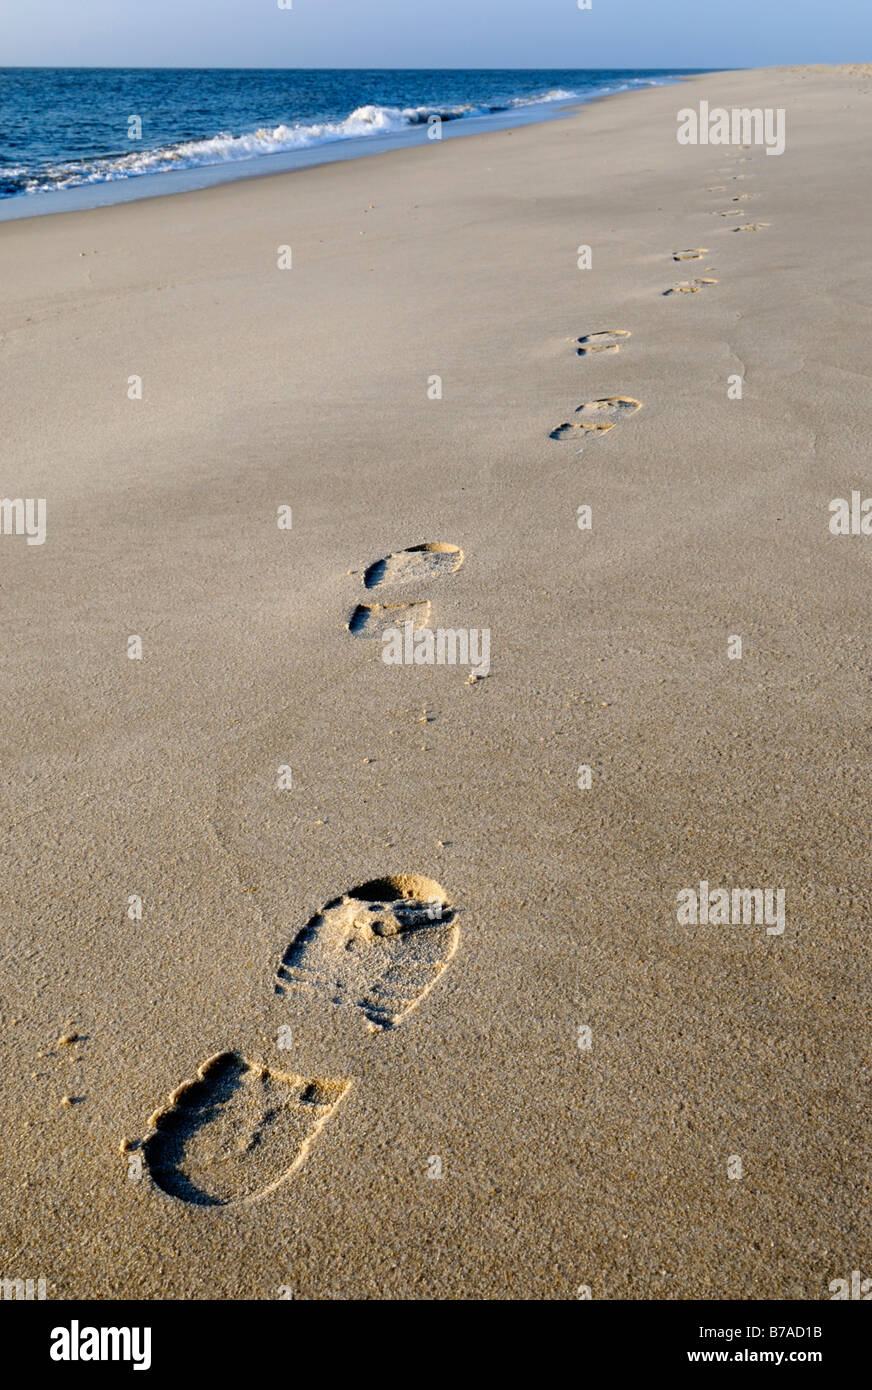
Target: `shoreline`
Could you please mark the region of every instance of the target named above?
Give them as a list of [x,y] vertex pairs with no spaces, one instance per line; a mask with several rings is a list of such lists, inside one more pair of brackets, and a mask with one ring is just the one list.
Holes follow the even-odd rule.
[[[419,125],[387,133],[347,139],[336,137],[308,147],[232,160],[191,165],[177,170],[149,173],[76,185],[70,188],[23,193],[0,199],[0,222],[95,208],[194,191],[253,178],[265,177],[429,144],[426,126]],[[443,140],[510,129],[560,119],[599,100],[633,91],[676,84],[692,74],[664,74],[663,79],[638,80],[638,85],[614,92],[597,93],[585,98],[583,93],[560,99],[545,99],[493,112],[445,121],[441,136]]]

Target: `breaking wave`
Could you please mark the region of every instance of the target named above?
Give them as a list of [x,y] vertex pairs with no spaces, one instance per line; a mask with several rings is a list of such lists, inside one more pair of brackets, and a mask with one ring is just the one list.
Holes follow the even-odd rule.
[[145,175],[252,160],[264,156],[294,152],[337,142],[363,140],[413,129],[437,119],[448,122],[507,112],[530,106],[578,98],[587,99],[639,85],[652,85],[652,79],[640,78],[582,93],[558,88],[537,95],[509,98],[500,105],[459,105],[444,109],[428,106],[405,107],[371,104],[358,107],[342,120],[333,121],[281,123],[241,134],[222,132],[208,138],[194,139],[155,147],[34,165],[0,165],[0,198],[128,179]]

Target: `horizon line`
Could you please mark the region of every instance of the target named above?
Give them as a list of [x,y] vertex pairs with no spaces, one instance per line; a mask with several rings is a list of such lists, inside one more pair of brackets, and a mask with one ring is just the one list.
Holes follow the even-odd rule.
[[380,67],[339,67],[320,65],[291,67],[262,65],[229,66],[225,65],[153,64],[83,64],[45,63],[41,64],[0,64],[0,71],[48,71],[53,70],[100,71],[219,71],[309,72],[318,71],[365,72],[415,71],[428,72],[521,72],[525,71],[560,72],[674,72],[741,71],[745,68],[677,67],[617,67],[613,66],[579,67],[525,65],[518,67],[426,67],[417,65]]

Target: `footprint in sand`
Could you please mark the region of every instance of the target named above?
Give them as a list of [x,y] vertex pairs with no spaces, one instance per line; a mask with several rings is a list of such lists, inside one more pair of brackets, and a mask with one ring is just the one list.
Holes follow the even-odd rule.
[[574,414],[578,417],[575,421],[563,423],[550,432],[550,438],[557,440],[578,437],[578,432],[592,431],[598,433],[606,432],[641,408],[641,402],[629,397],[611,397],[588,402],[577,408]]
[[[351,1079],[304,1076],[248,1060],[236,1052],[222,1051],[201,1064],[194,1080],[182,1083],[150,1119],[147,1133],[140,1142],[121,1145],[125,1157],[140,1156],[154,1185],[168,1195],[195,1206],[219,1206],[251,1202],[275,1190],[302,1167],[311,1146],[352,1084]],[[398,875],[368,882],[327,904],[291,941],[277,970],[275,989],[280,996],[296,988],[362,1012],[370,1032],[378,1033],[393,1027],[425,997],[456,951],[459,938],[457,915],[438,882],[416,875]]]
[[[441,542],[426,542],[392,554],[369,565],[363,575],[364,586],[369,590],[392,586],[408,589],[409,585],[433,581],[455,573],[465,561],[463,551],[457,546]],[[410,621],[415,632],[428,626],[431,607],[429,600],[417,599],[393,603],[359,604],[355,608],[346,626],[353,635],[368,638],[379,638],[388,628],[397,628]]]
[[458,546],[440,542],[429,542],[413,546],[374,562],[364,571],[364,585],[368,590],[388,584],[409,583],[437,578],[454,573],[461,567],[465,556]]
[[708,254],[708,248],[691,248],[682,251],[674,252],[672,257],[674,261],[696,260],[701,258],[704,254]]
[[361,604],[356,606],[347,624],[348,630],[355,636],[369,638],[380,638],[386,630],[401,627],[408,621],[412,622],[414,632],[427,627],[431,608],[429,601],[424,600],[408,603],[378,604],[369,605]]
[[283,995],[292,990],[312,992],[336,1005],[360,1011],[372,1033],[395,1027],[427,994],[455,953],[459,938],[459,921],[439,883],[416,875],[396,875],[368,882],[331,901],[298,932],[285,951],[276,975],[276,992]]
[[758,231],[769,226],[770,224],[766,222],[761,222],[759,223],[747,224],[733,228],[734,232],[739,232]]
[[620,349],[620,340],[627,339],[632,335],[629,330],[606,330],[583,336],[577,339],[577,355],[584,357],[591,353],[603,352],[610,353],[617,353]]
[[196,1079],[182,1084],[169,1098],[169,1104],[150,1118],[150,1131],[139,1146],[154,1184],[169,1195],[198,1206],[219,1206],[249,1201],[267,1194],[293,1175],[304,1161],[310,1146],[352,1083],[345,1079],[314,1079],[274,1070],[247,1060],[233,1052],[221,1052],[199,1066]]
[[703,277],[687,282],[682,282],[662,292],[666,296],[676,294],[693,294],[710,285],[718,284],[718,279]]

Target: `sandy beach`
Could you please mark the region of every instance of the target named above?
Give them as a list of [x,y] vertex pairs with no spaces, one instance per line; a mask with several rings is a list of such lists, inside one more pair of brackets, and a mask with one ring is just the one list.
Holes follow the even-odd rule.
[[[830,1282],[868,1264],[868,857],[870,537],[832,532],[830,503],[867,493],[872,256],[868,234],[870,67],[735,71],[606,98],[562,119],[142,202],[0,224],[3,497],[45,499],[45,538],[2,534],[3,879],[0,1275],[46,1279],[50,1299],[829,1299]],[[785,150],[678,143],[675,113],[703,102],[785,110]],[[784,925],[678,921],[678,894],[701,885],[783,891]],[[488,666],[383,661],[383,630],[489,633]]]

